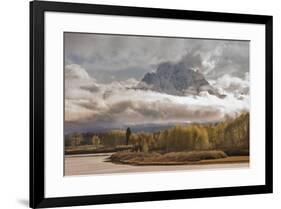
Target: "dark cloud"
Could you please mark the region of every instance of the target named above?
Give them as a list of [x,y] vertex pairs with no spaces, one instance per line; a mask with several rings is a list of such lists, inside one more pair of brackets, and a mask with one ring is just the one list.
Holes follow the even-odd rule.
[[118,79],[118,81],[130,78],[141,79],[145,73],[150,72],[156,69],[158,64],[164,62],[182,62],[190,67],[199,68],[208,78],[217,78],[222,75],[227,74],[243,77],[245,73],[249,71],[249,41],[212,40],[202,39],[148,37],[136,36],[110,35],[95,34],[75,33],[65,33],[65,51],[67,64],[77,64],[86,69],[89,74],[94,77],[100,82],[110,82]]
[[[185,39],[127,36],[106,35],[71,33],[65,33],[65,112],[66,128],[72,129],[76,125],[79,130],[89,130],[94,127],[100,129],[104,127],[114,128],[128,124],[162,123],[193,122],[212,122],[235,116],[244,111],[249,111],[249,42],[245,41],[212,40],[200,39]],[[204,74],[207,79],[226,98],[219,98],[204,91],[195,96],[175,96],[132,88],[135,87],[147,72],[155,71],[161,63],[174,63],[198,70]]]

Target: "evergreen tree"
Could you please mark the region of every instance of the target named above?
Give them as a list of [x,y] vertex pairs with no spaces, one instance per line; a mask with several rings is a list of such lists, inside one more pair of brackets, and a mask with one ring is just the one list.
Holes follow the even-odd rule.
[[126,145],[128,145],[131,133],[131,130],[129,126],[126,131]]

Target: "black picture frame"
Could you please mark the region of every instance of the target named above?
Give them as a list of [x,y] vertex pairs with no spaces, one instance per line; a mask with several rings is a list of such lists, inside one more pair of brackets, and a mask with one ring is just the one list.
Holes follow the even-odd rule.
[[[147,201],[166,200],[189,198],[196,198],[222,196],[245,195],[252,194],[273,193],[273,83],[273,54],[273,17],[261,15],[240,14],[209,12],[148,8],[117,6],[86,4],[38,1],[34,1],[30,3],[30,208],[36,208],[98,204],[133,202]],[[124,16],[151,17],[177,19],[229,22],[260,24],[265,24],[265,48],[266,52],[265,60],[266,78],[265,76],[266,86],[266,132],[265,136],[266,142],[265,151],[266,155],[265,176],[265,185],[213,188],[169,191],[117,194],[101,195],[79,196],[65,197],[45,198],[44,174],[45,170],[44,163],[44,106],[45,102],[44,97],[44,16],[45,11],[96,14]]]

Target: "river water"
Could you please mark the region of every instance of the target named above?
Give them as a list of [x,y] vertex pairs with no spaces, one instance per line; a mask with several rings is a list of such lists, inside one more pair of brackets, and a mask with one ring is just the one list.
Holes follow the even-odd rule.
[[100,154],[95,154],[73,155],[67,155],[65,158],[65,176],[74,175],[84,175],[103,174],[126,173],[145,172],[168,171],[188,170],[203,169],[227,169],[248,168],[250,163],[241,163],[219,164],[192,165],[184,165],[150,166],[137,166],[122,164],[118,164],[112,163],[107,161],[107,158],[113,153],[104,153]]

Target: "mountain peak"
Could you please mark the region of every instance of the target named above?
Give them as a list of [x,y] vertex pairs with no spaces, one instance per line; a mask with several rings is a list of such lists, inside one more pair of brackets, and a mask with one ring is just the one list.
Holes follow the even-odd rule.
[[183,63],[175,63],[166,62],[160,64],[155,72],[145,74],[145,75],[139,85],[140,88],[161,92],[174,95],[180,95],[182,96],[192,94],[197,94],[201,91],[207,91],[211,94],[215,94],[214,89],[205,78],[203,74],[193,69],[189,68]]

